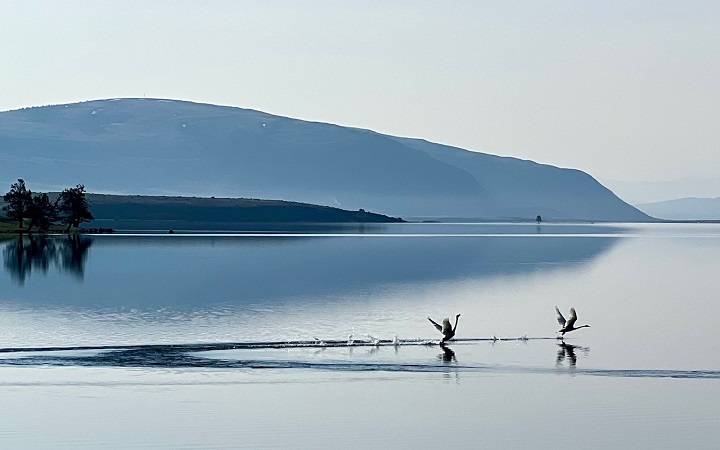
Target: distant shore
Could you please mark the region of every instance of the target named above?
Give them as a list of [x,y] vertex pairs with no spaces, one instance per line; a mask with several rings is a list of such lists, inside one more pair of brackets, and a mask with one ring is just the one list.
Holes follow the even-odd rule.
[[[404,223],[404,219],[366,211],[362,209],[352,211],[326,206],[287,201],[238,198],[215,198],[92,194],[88,193],[87,198],[94,219],[71,232],[88,233],[110,233],[116,230],[139,230],[234,231],[260,226],[306,227],[313,224],[365,224]],[[19,227],[17,223],[5,218],[0,221],[0,234],[24,234],[29,232]],[[66,228],[54,225],[47,233],[64,233]],[[32,234],[41,234],[33,230]]]
[[[87,194],[88,201],[95,219],[79,228],[73,229],[70,233],[97,234],[112,233],[116,231],[183,232],[199,232],[288,231],[313,229],[317,230],[337,228],[343,225],[410,223],[534,223],[534,218],[495,218],[425,217],[413,217],[406,220],[361,209],[352,211],[326,206],[287,201],[239,198],[189,197]],[[19,228],[17,222],[0,216],[0,234],[7,235],[28,234],[27,230]],[[682,224],[697,223],[718,224],[720,220],[670,220],[656,219],[637,223],[649,223]],[[548,219],[538,224],[598,224],[611,222],[566,219],[562,220]],[[53,226],[46,234],[66,234],[64,226]],[[30,234],[44,234],[33,230]]]

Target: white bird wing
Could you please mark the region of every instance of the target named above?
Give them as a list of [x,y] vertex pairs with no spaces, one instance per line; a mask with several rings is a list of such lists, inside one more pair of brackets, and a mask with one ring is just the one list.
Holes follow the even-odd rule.
[[557,314],[557,320],[561,327],[565,327],[566,321],[564,317],[561,313],[557,306],[555,307]]
[[571,308],[570,312],[570,316],[566,322],[566,327],[568,328],[572,328],[577,320],[577,316],[576,312],[574,308]]
[[438,331],[442,332],[443,330],[442,326],[434,321],[429,317],[428,318],[428,319]]
[[442,324],[442,333],[444,334],[449,332],[452,331],[452,327],[450,323],[449,318],[444,318]]

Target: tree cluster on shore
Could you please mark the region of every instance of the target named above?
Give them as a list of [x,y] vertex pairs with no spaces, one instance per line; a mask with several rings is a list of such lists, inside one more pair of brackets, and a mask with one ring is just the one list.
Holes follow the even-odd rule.
[[[31,232],[35,226],[39,232],[47,232],[53,224],[67,224],[66,232],[70,231],[72,227],[79,227],[81,223],[94,219],[85,196],[85,186],[80,184],[73,188],[68,188],[62,191],[55,200],[51,201],[47,193],[33,194],[26,186],[23,179],[18,179],[18,183],[11,184],[10,191],[3,195],[3,200],[7,203],[2,209],[6,214],[8,218],[17,220],[20,231]],[[26,218],[29,222],[27,229],[23,230]]]

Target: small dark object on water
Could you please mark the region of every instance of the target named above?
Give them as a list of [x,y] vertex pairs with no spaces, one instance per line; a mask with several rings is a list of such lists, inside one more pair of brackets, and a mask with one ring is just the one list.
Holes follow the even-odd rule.
[[168,232],[168,234],[173,234],[175,233],[173,229],[170,229]]
[[116,231],[112,228],[89,228],[87,229],[81,229],[81,232],[83,233],[96,234],[100,234],[113,233]]

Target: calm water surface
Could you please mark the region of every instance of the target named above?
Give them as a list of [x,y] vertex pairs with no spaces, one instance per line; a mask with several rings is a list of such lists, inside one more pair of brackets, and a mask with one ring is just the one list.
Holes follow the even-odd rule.
[[[0,441],[11,447],[38,448],[262,448],[427,448],[449,445],[470,448],[554,448],[567,439],[589,448],[717,448],[720,431],[720,225],[402,224],[398,225],[286,230],[268,228],[235,234],[121,235],[0,240],[4,267],[0,281]],[[461,313],[457,341],[444,350],[433,344],[440,336],[425,317],[441,318]],[[575,306],[581,323],[592,325],[556,340],[555,304],[565,313]]]

